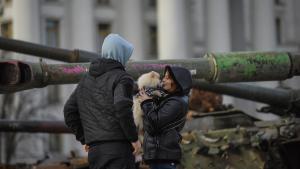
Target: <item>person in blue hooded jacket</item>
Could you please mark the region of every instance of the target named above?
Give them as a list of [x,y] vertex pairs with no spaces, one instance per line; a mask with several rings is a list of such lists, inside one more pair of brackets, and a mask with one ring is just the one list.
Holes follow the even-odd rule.
[[141,146],[138,140],[137,130],[133,118],[133,114],[131,109],[133,104],[132,97],[133,85],[134,83],[132,77],[125,71],[124,66],[129,59],[133,51],[133,46],[127,41],[117,34],[109,34],[104,40],[102,47],[102,56],[91,62],[89,71],[81,80],[67,101],[64,107],[64,112],[65,122],[75,135],[77,140],[83,145],[88,152],[89,167],[92,169],[109,169],[113,168],[120,169],[134,169],[134,156],[139,150]]
[[179,67],[166,66],[163,79],[162,80],[163,89],[168,94],[156,101],[147,95],[143,89],[140,93],[142,100],[141,107],[144,113],[144,118],[143,122],[144,126],[143,157],[144,161],[149,164],[151,169],[175,169],[181,158],[181,150],[180,145],[181,137],[180,132],[184,126],[188,109],[188,97],[189,91],[192,85],[192,79],[189,70]]

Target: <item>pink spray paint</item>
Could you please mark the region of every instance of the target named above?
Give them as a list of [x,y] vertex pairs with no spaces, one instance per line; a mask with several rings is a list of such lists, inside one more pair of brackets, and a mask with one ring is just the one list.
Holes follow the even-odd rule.
[[82,67],[78,65],[74,67],[65,67],[63,68],[63,72],[67,74],[78,74],[83,72],[87,72],[87,69],[84,67]]

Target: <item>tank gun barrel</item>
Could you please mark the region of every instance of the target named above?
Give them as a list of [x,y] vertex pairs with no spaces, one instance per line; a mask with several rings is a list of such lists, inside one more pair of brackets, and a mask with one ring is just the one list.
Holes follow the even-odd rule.
[[74,51],[70,50],[52,47],[47,46],[28,42],[6,38],[0,37],[0,49],[10,51],[36,56],[46,58],[72,63],[79,62],[88,62],[97,57],[99,54],[77,49],[73,50]]
[[245,99],[268,104],[275,107],[280,107],[287,108],[293,106],[295,106],[299,111],[300,107],[300,90],[277,89],[268,88],[264,87],[246,84],[239,83],[223,84],[214,84],[208,83],[202,80],[194,80],[194,85],[198,87],[203,90],[214,92],[216,93],[228,95]]
[[[295,74],[292,75],[299,75],[299,71],[296,69],[292,71],[290,66],[294,66],[289,59],[289,55],[283,54],[274,54],[272,53],[266,54],[266,52],[262,58],[257,57],[258,53],[250,53],[242,55],[240,54],[234,57],[228,57],[226,61],[224,55],[214,57],[210,56],[206,58],[199,58],[180,60],[156,60],[134,61],[130,61],[126,66],[127,71],[136,79],[142,74],[153,70],[162,73],[165,66],[167,65],[185,67],[191,71],[193,79],[204,79],[210,82],[232,82],[255,81],[278,80],[283,80],[292,77],[291,71]],[[16,60],[11,60],[7,61],[0,61],[0,93],[6,93],[35,88],[42,87],[53,84],[66,84],[77,83],[88,70],[90,65],[89,63],[50,64],[42,63],[44,62],[36,63],[24,62]],[[258,62],[264,58],[265,60]],[[249,64],[245,62],[249,60]],[[252,57],[255,59],[250,59]]]
[[[161,72],[164,66],[167,65],[181,66],[191,70],[195,78],[199,79],[203,78],[211,82],[235,82],[256,81],[283,80],[295,76],[300,75],[300,54],[296,53],[280,52],[233,52],[229,53],[207,53],[203,56],[199,58],[171,60],[157,60],[135,61],[128,63],[127,67],[129,72],[132,74],[137,71],[145,70],[149,71],[153,70]],[[88,62],[92,59],[100,56],[96,53],[86,51],[78,50],[73,51],[64,49],[50,47],[18,40],[4,38],[0,36],[0,49],[13,51],[36,56],[68,62]]]
[[77,83],[80,79],[88,70],[89,64],[83,64],[85,63],[77,64],[46,64],[42,62],[40,63],[34,63],[24,62],[13,60],[9,60],[11,61],[6,61],[0,62],[0,93],[8,93],[34,88],[39,88],[44,87],[48,85],[55,84],[68,84]]
[[63,121],[15,121],[17,120],[12,121],[8,120],[0,120],[0,132],[18,132],[37,133],[57,133],[55,134],[62,133],[71,133],[71,130],[67,127]]

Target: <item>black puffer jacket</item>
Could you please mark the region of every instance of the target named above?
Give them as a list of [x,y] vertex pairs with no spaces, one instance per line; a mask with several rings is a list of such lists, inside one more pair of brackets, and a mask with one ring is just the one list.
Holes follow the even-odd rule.
[[132,106],[132,101],[133,79],[126,73],[122,64],[111,59],[97,59],[91,63],[89,72],[79,83],[77,87],[68,100],[65,105],[64,110],[65,121],[67,125],[73,132],[78,140],[83,144],[89,144],[101,141],[122,140],[126,140],[133,142],[137,140],[137,134],[133,119]]
[[153,100],[149,99],[144,101],[141,105],[144,112],[144,130],[145,130],[143,147],[144,151],[144,155],[143,157],[146,162],[150,163],[158,161],[160,162],[165,161],[170,161],[179,162],[181,155],[181,149],[179,144],[181,140],[180,130],[182,129],[185,123],[185,117],[188,110],[188,99],[187,94],[190,89],[192,84],[191,75],[189,71],[183,68],[175,67],[166,67],[166,70],[170,70],[171,75],[179,87],[180,89],[178,92],[168,95],[164,98],[156,105]]

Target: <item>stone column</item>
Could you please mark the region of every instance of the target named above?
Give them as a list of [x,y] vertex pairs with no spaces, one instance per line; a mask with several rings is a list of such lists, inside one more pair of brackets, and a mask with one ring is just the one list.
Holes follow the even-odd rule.
[[[12,3],[12,11],[13,33],[13,38],[16,39],[37,43],[41,43],[41,38],[40,5],[40,0],[24,0],[20,1],[14,0]],[[35,89],[27,91],[19,92],[14,95],[13,103],[10,107],[10,116],[15,119],[19,113],[20,115],[18,120],[30,120],[34,119],[39,118],[40,114],[38,113],[39,109],[44,102],[43,96],[47,91],[40,89]],[[34,135],[30,134],[18,134],[16,139],[20,139],[15,146],[16,147],[14,156],[13,157],[11,163],[35,163],[38,157],[45,157],[45,151],[44,151],[47,146],[43,140],[47,136],[43,136],[39,134]],[[12,56],[17,59],[36,62],[38,58],[17,53]],[[32,108],[32,111],[29,112],[27,111]],[[23,108],[19,110],[20,107],[24,107]]]
[[187,11],[187,5],[185,0],[158,0],[157,3],[158,7],[157,11],[158,13],[157,17],[158,21],[158,41],[159,59],[179,59],[191,57],[191,46],[189,42],[191,38],[188,36],[189,30],[188,32]]
[[205,24],[206,19],[206,15],[205,11],[206,7],[205,4],[205,0],[194,0],[192,5],[191,8],[191,22],[193,26],[191,27],[193,35],[191,38],[193,41],[192,47],[193,45],[193,50],[192,50],[195,57],[201,57],[203,54],[203,50],[206,50],[206,47],[204,43],[206,43],[206,31],[205,33],[206,26],[206,22]]
[[[35,43],[40,43],[41,41],[40,36],[41,38],[40,31],[41,33],[40,24],[40,15],[39,0],[25,0],[19,1],[15,0],[13,1],[12,2],[12,9],[13,31],[13,38],[16,39],[23,40]],[[20,58],[21,54],[16,54],[14,55],[16,58]],[[32,60],[32,58],[28,57],[24,58],[21,58],[27,60]]]
[[96,28],[96,25],[94,21],[94,12],[93,8],[94,2],[93,0],[72,0],[71,3],[71,28],[72,32],[71,36],[72,42],[72,48],[77,48],[86,50],[91,51],[97,51],[95,50],[101,47],[96,45],[98,45],[99,44],[95,44],[96,39],[95,35],[96,31],[95,26]]
[[[208,0],[207,3],[207,29],[206,27],[207,33],[207,48],[208,52],[227,52],[231,51],[231,37],[230,32],[229,5],[228,0]],[[233,98],[228,96],[223,96],[223,103],[226,104],[232,104],[233,102]]]
[[231,51],[231,39],[230,30],[229,7],[228,0],[208,0],[207,3],[207,49],[208,51],[219,52],[227,52]]
[[267,50],[274,50],[276,46],[275,22],[274,13],[274,1],[272,0],[262,0],[264,1],[258,0],[253,0],[254,4],[253,17],[254,23],[253,38],[254,36],[253,42],[254,50],[266,51]]
[[144,20],[143,1],[139,0],[122,0],[120,4],[116,4],[116,5],[120,5],[119,8],[120,9],[118,21],[120,26],[120,34],[130,42],[134,45],[134,51],[132,55],[131,59],[140,60],[147,58],[145,51],[145,34],[144,30],[148,27],[145,26]]

